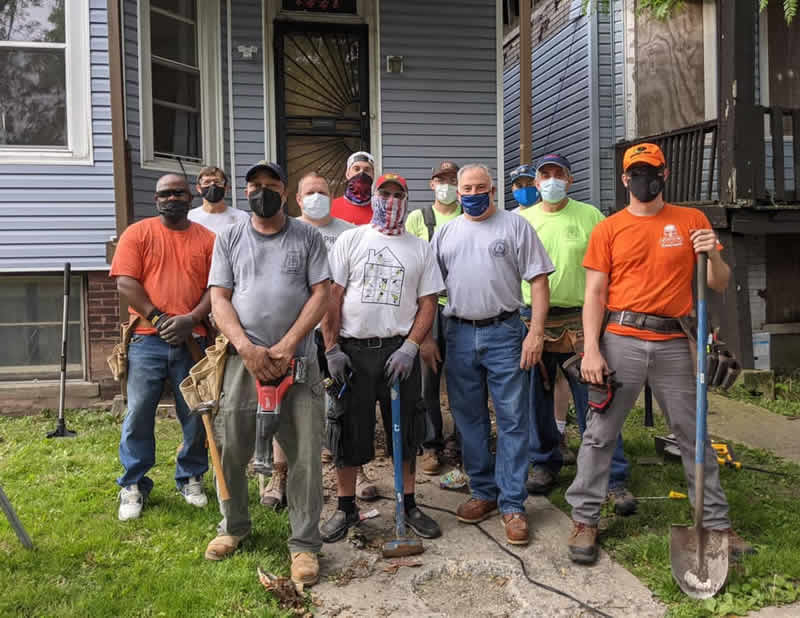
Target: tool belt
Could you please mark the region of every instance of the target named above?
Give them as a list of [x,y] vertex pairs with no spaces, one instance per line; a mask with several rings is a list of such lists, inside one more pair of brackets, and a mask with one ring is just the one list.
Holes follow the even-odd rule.
[[205,356],[190,369],[189,374],[180,384],[179,388],[188,407],[192,410],[205,406],[211,407],[214,414],[218,410],[224,377],[226,360],[229,354],[228,339],[221,334],[216,337],[214,345],[209,347],[205,351]]
[[121,333],[121,341],[114,346],[110,355],[107,359],[112,375],[115,381],[124,381],[127,376],[128,360],[128,348],[135,329],[140,319],[138,315],[120,325]]
[[471,325],[476,328],[485,327],[508,320],[518,315],[519,311],[504,311],[496,316],[484,319],[479,319],[475,320],[462,318],[454,315],[447,318],[459,322]]
[[[550,307],[544,326],[544,340],[543,351],[554,353],[575,353],[583,351],[582,307]],[[530,328],[530,320],[522,318],[526,328]]]
[[608,323],[618,324],[624,326],[645,330],[660,334],[677,334],[686,332],[681,324],[680,319],[661,316],[624,310],[622,311],[610,311],[608,315]]

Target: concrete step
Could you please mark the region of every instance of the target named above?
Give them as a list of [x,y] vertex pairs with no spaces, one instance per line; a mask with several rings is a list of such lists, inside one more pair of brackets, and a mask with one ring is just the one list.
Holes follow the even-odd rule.
[[[33,414],[47,408],[57,409],[59,398],[59,380],[31,380],[15,382],[0,382],[0,414]],[[65,407],[70,408],[79,408],[86,407],[100,400],[99,384],[80,380],[68,380],[65,385]]]

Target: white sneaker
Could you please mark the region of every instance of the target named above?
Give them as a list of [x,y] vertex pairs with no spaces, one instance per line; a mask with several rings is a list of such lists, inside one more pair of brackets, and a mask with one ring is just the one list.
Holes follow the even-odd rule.
[[118,512],[118,520],[123,521],[139,518],[143,507],[144,497],[141,493],[137,485],[133,484],[122,488],[119,493],[120,506]]
[[200,477],[191,477],[184,485],[181,490],[182,495],[188,504],[200,508],[207,506],[208,501],[203,489],[203,484]]

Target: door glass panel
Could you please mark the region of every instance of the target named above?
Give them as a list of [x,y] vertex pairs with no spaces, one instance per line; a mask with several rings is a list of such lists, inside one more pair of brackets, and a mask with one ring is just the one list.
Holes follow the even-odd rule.
[[4,0],[0,0],[0,40],[9,41],[54,42],[65,43],[65,31],[64,0]]

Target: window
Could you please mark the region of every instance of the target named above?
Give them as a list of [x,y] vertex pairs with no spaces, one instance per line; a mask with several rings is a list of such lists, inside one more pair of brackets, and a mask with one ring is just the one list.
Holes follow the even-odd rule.
[[162,170],[180,170],[179,160],[195,172],[203,165],[221,163],[221,114],[219,0],[140,0],[140,81],[142,136],[141,148],[142,166]]
[[91,163],[89,49],[89,27],[88,0],[0,0],[0,163]]

